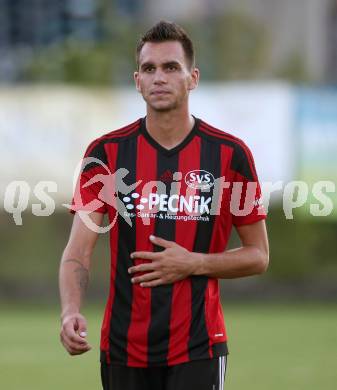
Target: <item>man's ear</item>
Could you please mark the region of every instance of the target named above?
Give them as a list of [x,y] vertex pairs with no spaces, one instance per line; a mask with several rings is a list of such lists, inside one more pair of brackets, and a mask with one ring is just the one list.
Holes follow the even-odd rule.
[[198,68],[193,68],[191,72],[191,76],[189,84],[189,88],[187,89],[191,90],[195,89],[198,85],[200,76],[200,72]]
[[140,86],[139,83],[139,73],[140,72],[136,71],[134,73],[134,79],[137,91],[140,92],[141,92]]

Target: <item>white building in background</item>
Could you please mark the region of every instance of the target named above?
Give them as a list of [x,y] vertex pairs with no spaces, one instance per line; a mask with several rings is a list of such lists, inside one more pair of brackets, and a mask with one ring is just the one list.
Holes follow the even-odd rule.
[[[0,159],[0,166],[5,167],[0,174],[0,200],[4,199],[6,188],[14,181],[26,181],[32,189],[41,181],[51,181],[57,183],[57,192],[52,197],[58,201],[58,205],[71,199],[73,180],[77,178],[75,169],[81,159],[88,144],[97,137],[126,125],[145,115],[145,104],[133,88],[93,90],[67,86],[40,85],[12,88],[0,88],[0,145],[5,147],[1,148]],[[294,175],[293,135],[294,93],[292,86],[282,83],[230,83],[226,84],[202,84],[191,94],[191,112],[207,122],[239,137],[245,141],[252,150],[261,181],[289,181]]]

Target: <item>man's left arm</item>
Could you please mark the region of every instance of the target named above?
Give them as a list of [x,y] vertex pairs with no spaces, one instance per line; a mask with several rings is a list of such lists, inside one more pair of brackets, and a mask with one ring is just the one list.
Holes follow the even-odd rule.
[[[258,274],[265,272],[268,266],[269,260],[269,248],[266,227],[264,219],[257,222],[236,227],[239,236],[242,243],[241,247],[218,253],[207,254],[191,252],[174,242],[165,240],[159,237],[151,237],[151,242],[165,249],[160,252],[134,252],[131,256],[134,258],[151,260],[151,262],[141,264],[130,268],[129,272],[132,276],[132,283],[138,283],[143,287],[154,287],[159,285],[172,283],[186,278],[190,276],[202,275],[214,278],[236,278]],[[142,276],[137,276],[138,272],[146,272]]]
[[251,224],[235,227],[238,233],[242,244],[240,248],[228,250],[222,253],[210,254],[199,254],[200,258],[198,265],[193,275],[204,275],[215,278],[236,278],[260,274],[266,271],[269,263],[269,248],[265,221],[263,220]]

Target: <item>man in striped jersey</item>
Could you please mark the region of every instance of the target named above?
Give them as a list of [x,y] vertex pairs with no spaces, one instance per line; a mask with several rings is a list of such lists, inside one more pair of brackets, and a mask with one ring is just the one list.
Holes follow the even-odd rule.
[[[195,66],[193,44],[184,31],[177,24],[161,21],[144,35],[137,46],[137,70],[134,75],[137,89],[146,101],[147,115],[126,127],[109,133],[91,142],[85,154],[86,162],[83,166],[74,196],[72,210],[75,215],[69,241],[64,251],[60,267],[60,289],[62,308],[61,341],[70,355],[82,354],[90,349],[86,336],[87,326],[85,318],[80,314],[80,304],[87,285],[91,255],[97,238],[97,229],[91,228],[101,226],[103,215],[107,213],[112,227],[110,231],[111,266],[110,287],[101,332],[101,375],[103,388],[114,390],[214,390],[223,388],[228,350],[226,332],[219,295],[218,279],[240,277],[263,273],[268,265],[268,242],[265,224],[265,214],[260,203],[260,188],[251,152],[241,140],[211,126],[190,114],[188,101],[190,91],[198,87],[199,71]],[[233,224],[243,244],[240,248],[225,250]],[[83,217],[89,215],[90,223]]]

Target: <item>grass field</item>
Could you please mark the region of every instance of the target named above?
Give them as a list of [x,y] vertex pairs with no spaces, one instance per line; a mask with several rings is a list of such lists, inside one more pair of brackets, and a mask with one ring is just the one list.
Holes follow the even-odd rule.
[[[242,304],[238,305],[228,304],[225,308],[225,315],[229,337],[230,354],[228,359],[227,374],[225,390],[335,390],[337,386],[337,305],[299,304],[288,305]],[[28,307],[0,306],[0,390],[65,390],[72,389],[89,390],[100,389],[98,340],[102,308],[92,307],[83,310],[89,322],[89,341],[94,347],[88,354],[78,357],[71,357],[66,354],[59,342],[59,313],[54,309]]]

